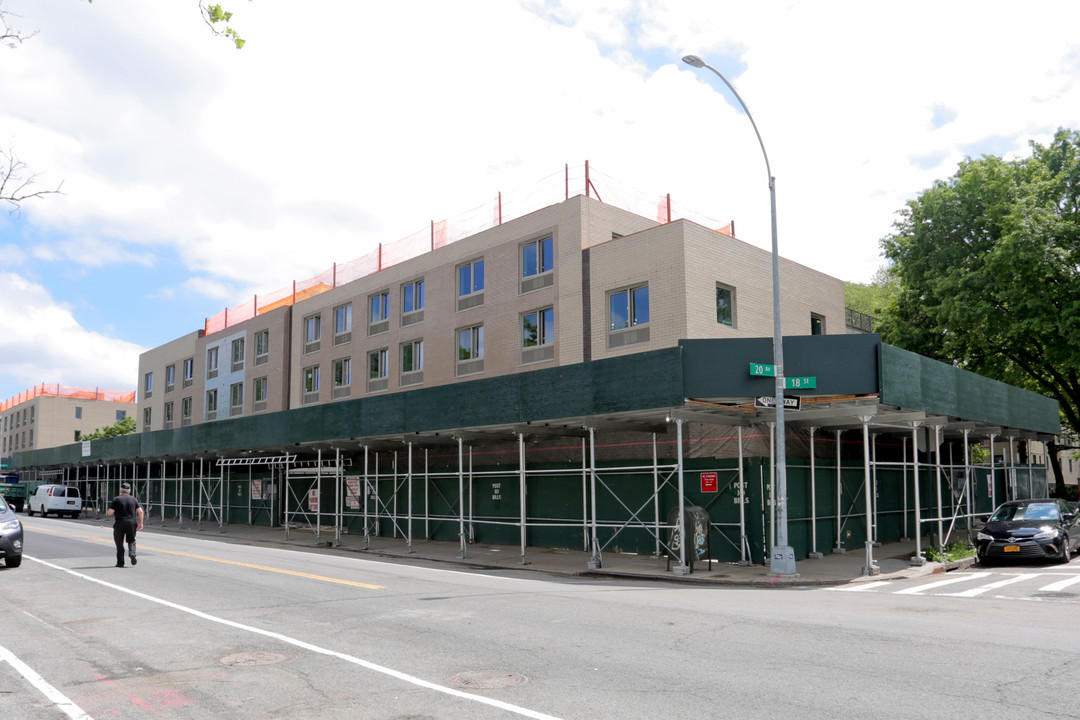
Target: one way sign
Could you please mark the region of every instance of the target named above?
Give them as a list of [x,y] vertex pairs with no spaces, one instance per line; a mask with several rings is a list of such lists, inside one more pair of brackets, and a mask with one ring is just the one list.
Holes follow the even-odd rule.
[[[754,404],[756,408],[767,409],[771,409],[775,407],[775,398],[772,396],[760,396],[755,398]],[[788,396],[784,395],[784,406],[785,410],[801,410],[801,396]]]

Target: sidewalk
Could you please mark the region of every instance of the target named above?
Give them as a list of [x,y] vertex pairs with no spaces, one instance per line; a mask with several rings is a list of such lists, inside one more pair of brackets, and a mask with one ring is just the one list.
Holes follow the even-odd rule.
[[[172,519],[163,525],[159,519],[150,519],[143,532],[152,533],[178,533],[226,542],[266,545],[332,552],[350,552],[399,562],[436,563],[476,569],[525,570],[565,576],[586,576],[735,586],[794,587],[839,585],[854,582],[924,576],[970,565],[974,559],[946,565],[928,562],[921,566],[910,566],[909,559],[916,549],[913,541],[889,543],[873,548],[873,557],[880,574],[869,576],[863,574],[866,563],[865,548],[850,549],[845,553],[827,553],[822,558],[797,560],[795,577],[774,575],[766,565],[745,566],[719,561],[697,561],[691,574],[679,575],[668,569],[666,557],[604,552],[600,568],[590,569],[591,555],[581,550],[526,547],[524,562],[520,547],[478,543],[469,545],[463,559],[459,542],[414,540],[411,549],[404,538],[370,537],[367,543],[362,535],[343,534],[337,540],[331,527],[317,536],[310,528],[291,529],[287,540],[285,529],[227,523],[221,530],[216,522],[195,523],[186,519],[181,527]],[[92,511],[74,522],[112,526],[106,517],[94,517]]]

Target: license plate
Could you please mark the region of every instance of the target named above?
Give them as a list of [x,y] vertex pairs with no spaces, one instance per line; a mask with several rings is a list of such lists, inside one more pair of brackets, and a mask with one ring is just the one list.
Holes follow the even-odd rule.
[[1016,545],[1006,545],[1003,549],[1004,552],[1020,552],[1020,546]]
[[68,500],[67,503],[69,505],[74,505],[75,503],[75,501],[73,500]]

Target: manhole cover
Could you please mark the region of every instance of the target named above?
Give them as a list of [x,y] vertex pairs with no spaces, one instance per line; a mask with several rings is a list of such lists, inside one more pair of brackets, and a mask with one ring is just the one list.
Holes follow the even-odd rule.
[[259,651],[232,654],[224,657],[219,660],[220,664],[228,666],[250,666],[269,665],[284,662],[293,658],[292,655],[280,653]]
[[466,689],[495,689],[519,686],[527,682],[527,678],[520,674],[501,671],[469,671],[457,674],[451,679],[451,683],[454,687]]

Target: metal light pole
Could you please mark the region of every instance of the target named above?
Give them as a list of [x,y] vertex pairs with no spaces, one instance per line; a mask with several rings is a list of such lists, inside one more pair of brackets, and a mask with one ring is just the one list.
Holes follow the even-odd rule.
[[784,378],[780,304],[780,289],[775,184],[765,147],[751,113],[731,83],[715,68],[696,55],[687,55],[682,60],[693,67],[709,69],[720,78],[739,102],[752,124],[764,157],[769,181],[771,209],[773,304],[774,325],[773,342],[773,363],[775,367],[775,419],[778,441],[776,445],[776,496],[774,500],[776,507],[777,545],[770,550],[770,572],[782,575],[795,575],[796,569],[793,549],[788,542],[788,529],[786,475],[786,437],[784,415],[784,396],[785,382]]

